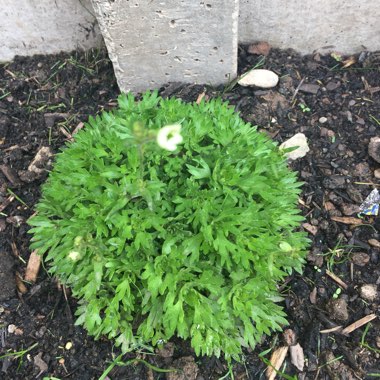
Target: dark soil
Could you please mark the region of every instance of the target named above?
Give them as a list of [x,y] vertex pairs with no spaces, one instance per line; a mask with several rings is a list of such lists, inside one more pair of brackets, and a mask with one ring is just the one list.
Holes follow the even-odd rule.
[[[336,57],[318,55],[302,57],[293,52],[272,49],[261,67],[273,70],[281,76],[279,85],[270,90],[241,87],[233,83],[223,88],[215,89],[199,85],[170,84],[159,90],[162,96],[175,96],[194,102],[203,91],[207,99],[218,95],[229,101],[245,120],[257,125],[280,144],[300,131],[307,136],[311,151],[303,158],[289,164],[305,183],[299,205],[306,219],[304,227],[309,233],[312,244],[303,275],[294,275],[281,285],[289,325],[304,353],[305,361],[302,373],[292,362],[289,353],[281,367],[281,372],[299,379],[370,379],[380,376],[380,346],[379,297],[369,298],[363,291],[363,285],[372,285],[371,289],[379,291],[380,218],[372,215],[357,219],[358,206],[378,184],[374,172],[380,165],[368,155],[368,145],[371,137],[380,136],[380,59],[378,54],[363,53],[354,59],[348,67]],[[103,50],[93,52],[17,58],[13,62],[0,67],[0,379],[32,379],[51,376],[61,379],[99,379],[119,353],[107,339],[95,341],[81,328],[74,326],[75,299],[41,268],[35,284],[22,281],[30,254],[27,220],[40,196],[40,185],[45,181],[50,163],[49,152],[56,153],[77,127],[91,115],[115,107],[118,91],[110,62]],[[226,362],[216,358],[196,358],[187,341],[174,340],[163,351],[134,353],[121,357],[126,366],[115,366],[108,374],[108,379],[219,379],[228,372]],[[234,365],[234,379],[264,379],[268,361],[273,351],[290,343],[281,333],[266,338],[253,352],[247,352],[242,363]],[[239,70],[243,72],[263,61],[261,56],[248,53],[247,47],[240,47]],[[378,317],[346,334],[341,329],[373,313]],[[182,372],[166,374],[158,369],[179,368]],[[347,285],[341,288],[329,273],[334,274]],[[44,157],[35,159],[38,152],[46,152]],[[320,332],[342,325],[333,332]],[[259,354],[271,348],[270,352],[260,358]]]

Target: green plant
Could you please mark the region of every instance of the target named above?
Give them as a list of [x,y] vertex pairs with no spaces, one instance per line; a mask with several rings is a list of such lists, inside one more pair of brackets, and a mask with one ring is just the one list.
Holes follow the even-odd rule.
[[300,103],[299,106],[301,109],[303,113],[311,112],[311,110],[306,104],[302,103]]
[[[38,214],[30,219],[33,249],[37,249],[50,264],[50,271],[71,288],[80,305],[76,312],[78,325],[84,325],[88,332],[98,338],[103,335],[114,338],[124,352],[143,343],[161,344],[175,335],[190,340],[196,354],[219,355],[222,351],[227,359],[240,357],[242,346],[254,346],[264,334],[268,334],[286,324],[285,313],[276,302],[278,298],[277,283],[294,270],[301,272],[307,241],[304,232],[294,231],[302,219],[296,206],[301,184],[287,167],[284,155],[275,144],[249,124],[243,122],[234,111],[220,100],[203,101],[199,104],[186,104],[177,99],[162,100],[156,93],[146,93],[138,103],[131,94],[119,96],[119,109],[90,119],[84,130],[79,131],[72,143],[57,156],[55,166],[43,188],[43,196],[36,208]],[[167,139],[166,150],[157,146],[163,133]]]

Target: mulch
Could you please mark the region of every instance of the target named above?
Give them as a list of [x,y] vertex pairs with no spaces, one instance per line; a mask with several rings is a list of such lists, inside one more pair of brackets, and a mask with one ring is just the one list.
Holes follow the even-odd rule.
[[[380,241],[378,216],[357,217],[359,207],[373,189],[378,188],[379,164],[367,153],[370,139],[380,135],[380,54],[367,52],[351,57],[342,57],[338,54],[301,56],[290,50],[271,49],[267,57],[249,46],[239,46],[239,74],[255,66],[272,70],[281,76],[279,84],[273,89],[242,87],[234,82],[218,89],[205,85],[168,84],[159,90],[162,96],[175,96],[187,101],[196,101],[202,93],[207,99],[220,96],[234,106],[243,118],[280,143],[301,132],[306,135],[310,149],[306,156],[289,163],[304,183],[299,205],[305,218],[304,227],[312,242],[303,275],[295,274],[280,285],[289,324],[285,333],[266,337],[254,351],[246,351],[243,362],[233,364],[234,379],[265,379],[268,362],[276,349],[291,346],[280,371],[288,378],[309,379],[369,379],[380,377],[379,266]],[[102,376],[111,379],[219,379],[228,373],[225,361],[214,357],[196,358],[188,342],[174,339],[164,349],[154,353],[147,351],[127,354],[122,359],[126,366],[115,366],[108,374],[104,373],[120,352],[106,339],[94,340],[81,328],[74,326],[76,301],[41,267],[36,283],[22,281],[30,254],[27,220],[40,196],[40,186],[46,179],[51,157],[90,116],[115,107],[118,90],[110,62],[104,50],[46,56],[18,57],[11,63],[0,65],[0,379],[33,379],[51,376],[61,379],[98,379]],[[306,361],[300,363],[290,354],[298,343]],[[166,373],[158,369],[178,368],[183,371]],[[351,325],[367,316],[363,326]]]

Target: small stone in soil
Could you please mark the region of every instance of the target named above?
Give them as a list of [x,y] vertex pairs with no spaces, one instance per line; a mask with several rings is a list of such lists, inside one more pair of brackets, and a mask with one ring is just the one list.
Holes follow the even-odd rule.
[[336,175],[332,175],[328,177],[327,177],[323,180],[323,184],[326,188],[333,189],[340,189],[345,188],[346,184],[345,178],[344,176]]
[[352,255],[352,259],[351,257],[353,263],[358,266],[363,267],[370,261],[370,256],[367,254],[363,252],[356,252]]
[[374,174],[375,178],[380,179],[380,169],[376,169],[374,172]]
[[380,137],[378,136],[374,137],[372,137],[368,146],[368,152],[371,157],[376,161],[380,163]]
[[282,149],[297,147],[296,149],[292,151],[285,154],[288,159],[293,160],[304,157],[310,150],[309,145],[308,147],[306,136],[302,133],[298,133],[292,137],[281,144],[279,148]]
[[368,241],[368,245],[369,244],[374,247],[376,248],[380,248],[380,242],[378,240],[374,239],[369,239]]
[[239,85],[244,86],[254,86],[262,88],[271,88],[276,86],[279,80],[278,75],[273,72],[269,70],[261,69],[254,69],[242,75],[242,78],[238,82]]
[[368,301],[372,302],[377,299],[378,295],[377,288],[377,286],[372,284],[366,284],[361,286],[359,291],[360,295],[360,297]]
[[347,321],[349,317],[348,312],[347,302],[343,297],[341,298],[335,299],[331,299],[327,305],[327,309],[332,319],[340,321]]
[[178,372],[170,372],[166,374],[167,379],[170,380],[195,380],[197,377],[198,371],[199,369],[192,356],[188,356],[186,357],[182,357],[178,359],[173,362],[172,366],[176,368],[179,368],[181,370]]
[[320,86],[316,84],[312,84],[304,83],[300,86],[299,90],[306,93],[315,94],[313,95],[317,94],[320,88]]
[[343,204],[341,208],[344,215],[349,216],[350,216],[359,212],[360,212],[360,208],[358,205],[352,204]]
[[329,120],[325,117],[320,117],[319,119],[319,123],[323,124],[327,122]]

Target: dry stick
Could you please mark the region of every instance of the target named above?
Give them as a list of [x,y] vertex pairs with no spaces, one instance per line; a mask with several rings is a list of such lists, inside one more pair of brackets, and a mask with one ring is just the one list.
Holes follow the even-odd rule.
[[321,334],[326,334],[332,332],[341,332],[341,331],[343,328],[343,326],[336,326],[334,327],[329,329],[321,330],[320,331]]
[[303,83],[305,78],[302,78],[293,95],[291,100],[290,104],[293,104],[294,101],[299,91],[299,90]]
[[377,316],[374,314],[370,314],[360,319],[343,329],[341,333],[344,335],[347,335],[376,318]]
[[348,285],[336,275],[328,270],[326,270],[326,274],[332,279],[340,286],[344,289],[346,290],[348,287]]

